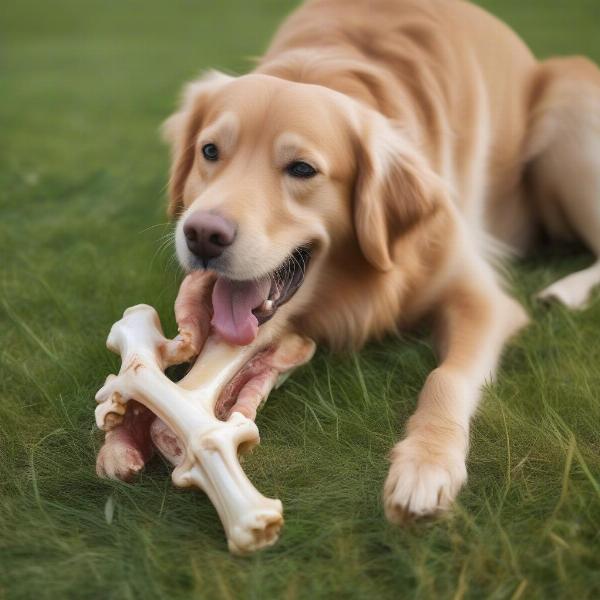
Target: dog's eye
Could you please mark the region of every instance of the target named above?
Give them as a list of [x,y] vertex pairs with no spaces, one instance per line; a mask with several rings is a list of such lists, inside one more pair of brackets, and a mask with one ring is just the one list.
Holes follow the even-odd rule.
[[219,157],[219,153],[218,148],[215,144],[209,143],[202,146],[202,152],[205,159],[211,161],[216,161]]
[[314,177],[317,173],[316,169],[309,164],[301,161],[297,161],[290,164],[286,167],[286,172],[291,176],[298,178],[309,178]]

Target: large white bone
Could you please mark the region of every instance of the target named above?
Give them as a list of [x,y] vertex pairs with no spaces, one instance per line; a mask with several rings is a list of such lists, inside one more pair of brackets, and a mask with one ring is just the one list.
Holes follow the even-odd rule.
[[[108,348],[121,355],[122,365],[118,376],[110,375],[97,395],[96,422],[101,429],[109,430],[121,422],[129,400],[135,399],[156,414],[174,433],[183,449],[183,456],[178,459],[172,477],[174,484],[181,487],[196,486],[206,492],[218,512],[224,527],[230,551],[237,554],[245,554],[273,544],[277,539],[283,521],[281,500],[266,498],[255,489],[240,466],[237,454],[247,452],[260,442],[259,434],[255,422],[238,412],[233,412],[226,422],[215,417],[215,405],[222,389],[244,365],[269,340],[259,334],[257,342],[248,346],[232,346],[211,336],[188,374],[177,385],[164,375],[164,369],[182,360],[181,346],[177,341],[165,339],[156,310],[147,305],[138,305],[126,310],[122,319],[113,325],[107,341]],[[311,341],[306,347],[304,362],[309,359],[315,348]]]

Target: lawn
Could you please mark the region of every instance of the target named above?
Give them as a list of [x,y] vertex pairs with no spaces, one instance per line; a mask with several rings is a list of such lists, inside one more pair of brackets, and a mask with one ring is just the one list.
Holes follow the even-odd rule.
[[[468,482],[452,515],[399,530],[383,519],[380,490],[387,471],[386,454],[400,434],[434,358],[426,333],[370,345],[358,355],[331,356],[325,349],[272,397],[258,418],[263,443],[246,462],[246,470],[261,492],[282,499],[287,521],[278,545],[246,560],[229,556],[215,511],[203,494],[173,489],[166,464],[156,458],[135,486],[98,480],[94,472],[95,455],[102,439],[93,422],[94,392],[119,362],[103,345],[109,328],[125,307],[144,301],[156,305],[170,333],[174,332],[171,309],[180,277],[164,239],[169,230],[163,208],[168,158],[156,131],[173,107],[181,84],[208,66],[244,73],[294,2],[274,0],[228,0],[218,2],[115,0],[23,0],[3,3],[0,28],[0,599],[244,598],[598,598],[600,588],[600,301],[576,315],[557,307],[543,308],[531,301],[532,294],[561,275],[591,263],[591,257],[578,250],[544,253],[516,265],[511,274],[513,289],[532,312],[533,324],[509,346],[496,384],[490,385],[473,427]],[[508,21],[542,57],[557,53],[585,53],[600,61],[600,5],[597,1],[489,0],[484,4]],[[107,518],[106,502],[115,512]]]

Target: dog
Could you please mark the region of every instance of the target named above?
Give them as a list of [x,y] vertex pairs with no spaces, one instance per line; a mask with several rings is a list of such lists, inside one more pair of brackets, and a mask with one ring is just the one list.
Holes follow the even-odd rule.
[[[237,77],[212,71],[186,86],[180,108],[165,122],[164,133],[172,147],[169,213],[176,220],[175,247],[184,270],[207,273],[208,308],[198,333],[199,344],[211,326],[231,344],[252,344],[259,327],[295,331],[333,348],[359,348],[365,343],[431,318],[436,335],[439,364],[427,378],[402,440],[393,448],[383,494],[386,517],[394,523],[447,510],[465,482],[470,421],[479,402],[481,386],[493,376],[506,341],[529,322],[525,309],[506,291],[496,265],[508,255],[526,255],[544,236],[554,240],[577,239],[600,257],[600,70],[587,58],[558,58],[539,63],[513,30],[482,9],[461,0],[312,0],[299,7],[281,26],[268,50],[251,73]],[[600,260],[591,267],[560,280],[539,294],[544,299],[555,299],[574,309],[584,307],[600,276]]]

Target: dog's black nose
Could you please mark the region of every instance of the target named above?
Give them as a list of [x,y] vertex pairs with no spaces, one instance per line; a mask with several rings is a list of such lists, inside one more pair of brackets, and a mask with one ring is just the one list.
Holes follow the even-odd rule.
[[219,257],[226,248],[232,244],[236,235],[236,228],[235,224],[218,214],[205,211],[196,211],[187,217],[184,224],[183,229],[188,249],[197,257],[205,262],[209,259]]

